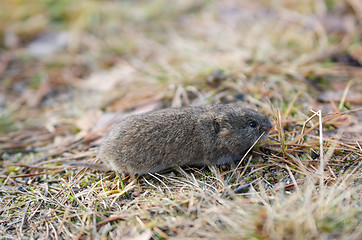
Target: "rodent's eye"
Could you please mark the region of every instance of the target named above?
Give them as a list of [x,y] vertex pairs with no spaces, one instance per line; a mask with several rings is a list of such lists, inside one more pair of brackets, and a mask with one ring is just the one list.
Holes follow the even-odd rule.
[[253,121],[249,123],[249,126],[253,128],[255,128],[257,125],[257,123]]

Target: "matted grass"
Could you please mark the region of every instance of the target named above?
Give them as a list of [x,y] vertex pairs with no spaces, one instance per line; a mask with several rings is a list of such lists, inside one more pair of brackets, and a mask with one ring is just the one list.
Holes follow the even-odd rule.
[[[0,239],[240,239],[362,239],[361,181],[362,137],[362,80],[361,7],[356,0],[331,1],[178,1],[171,4],[164,0],[150,1],[32,1],[22,2],[5,0],[0,3],[0,211]],[[257,146],[252,155],[231,166],[174,169],[135,178],[104,172],[65,166],[66,161],[96,161],[97,147],[113,121],[129,114],[173,106],[235,102],[241,101],[269,116],[275,126],[268,139]]]

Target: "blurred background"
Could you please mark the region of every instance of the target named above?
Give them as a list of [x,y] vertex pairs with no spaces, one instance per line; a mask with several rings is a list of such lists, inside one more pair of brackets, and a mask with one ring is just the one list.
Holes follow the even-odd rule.
[[[358,0],[281,0],[269,1],[265,0],[247,1],[228,0],[224,1],[200,0],[171,1],[159,0],[150,1],[142,0],[97,1],[93,0],[75,1],[69,0],[39,1],[1,0],[0,8],[0,132],[7,133],[27,127],[39,127],[53,132],[60,126],[67,126],[70,133],[87,132],[97,124],[101,125],[116,112],[139,112],[171,106],[200,105],[221,102],[243,101],[271,115],[269,100],[287,116],[306,117],[312,107],[325,108],[325,112],[343,111],[361,105],[361,62],[362,58],[361,35],[362,6]],[[347,101],[338,106],[347,86]]]

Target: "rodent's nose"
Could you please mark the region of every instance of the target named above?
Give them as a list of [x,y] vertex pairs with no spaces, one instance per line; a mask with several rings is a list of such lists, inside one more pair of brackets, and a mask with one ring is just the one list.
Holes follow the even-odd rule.
[[267,132],[268,132],[272,129],[273,125],[270,121],[267,121],[266,125],[264,127],[264,131]]

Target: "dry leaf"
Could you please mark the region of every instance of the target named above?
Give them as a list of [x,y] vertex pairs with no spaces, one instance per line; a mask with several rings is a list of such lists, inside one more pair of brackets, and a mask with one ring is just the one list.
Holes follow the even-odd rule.
[[131,65],[124,61],[123,61],[111,69],[94,73],[88,78],[84,80],[81,84],[81,88],[102,91],[109,91],[113,89],[122,85],[125,85],[133,81],[132,78],[132,74],[136,71]]

